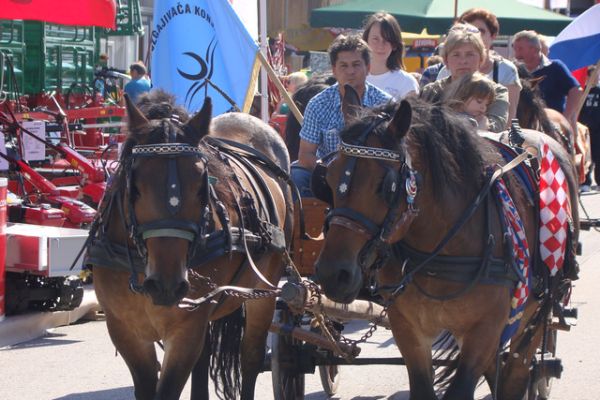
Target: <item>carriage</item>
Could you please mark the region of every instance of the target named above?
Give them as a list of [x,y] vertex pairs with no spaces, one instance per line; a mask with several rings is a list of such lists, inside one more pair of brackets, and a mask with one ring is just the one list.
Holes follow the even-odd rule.
[[[421,151],[436,151],[432,143],[417,142],[417,129],[430,129],[434,121],[447,129],[435,135],[450,135],[449,146],[466,146],[474,152],[492,151],[489,143],[471,136],[463,142],[464,127],[443,112],[416,102],[362,117],[345,135],[344,156],[332,160],[321,180],[324,195],[304,202],[305,208],[296,207],[296,233],[291,230],[293,219],[289,178],[285,172],[287,150],[278,135],[260,122],[242,114],[228,114],[214,119],[209,134],[210,101],[189,121],[166,101],[148,98],[141,111],[128,102],[131,132],[124,146],[119,170],[100,210],[98,224],[93,228],[87,262],[93,266],[97,296],[105,312],[113,341],[131,369],[138,398],[177,398],[192,369],[193,396],[208,397],[207,372],[222,383],[224,397],[252,398],[258,372],[271,368],[276,399],[303,398],[305,374],[318,368],[326,393],[335,393],[340,365],[385,363],[406,364],[416,398],[434,398],[432,370],[427,365],[458,368],[459,383],[448,385],[447,398],[468,398],[482,374],[502,398],[513,398],[524,390],[528,399],[547,398],[551,379],[560,377],[561,363],[555,357],[556,329],[569,329],[565,319],[576,315],[563,305],[576,271],[572,241],[566,246],[565,265],[556,277],[547,272],[518,273],[502,256],[507,239],[496,244],[491,232],[521,224],[532,239],[536,219],[524,188],[517,191],[515,203],[524,217],[523,223],[511,219],[510,209],[497,214],[479,210],[494,207],[488,192],[503,194],[497,179],[504,174],[508,186],[533,178],[510,169],[529,157],[525,151],[508,154],[518,160],[480,177],[482,159],[461,155],[466,166],[455,165],[454,175],[424,173],[441,168],[439,158],[429,157],[430,166],[412,152],[409,157],[381,135],[389,134],[399,142],[407,135],[410,146],[422,145]],[[437,326],[430,329],[425,371],[414,370],[416,356],[405,343],[400,345],[403,358],[381,359],[358,357],[360,343],[371,337],[374,327],[356,342],[341,336],[341,321],[358,318],[391,327],[397,342],[402,343],[397,333],[405,317],[393,302],[414,301],[422,290],[430,303],[443,302],[454,319],[468,327],[489,313],[497,336],[476,335],[464,340],[461,350],[467,359],[487,348],[486,359],[472,376],[461,369],[461,360],[446,356],[431,361],[431,345],[442,331]],[[441,178],[459,183],[472,179],[467,197],[477,199],[473,204],[453,204],[451,220],[460,222],[448,230],[432,229],[436,216],[416,224],[426,233],[429,249],[417,250],[419,241],[403,248],[413,260],[387,270],[386,242],[407,234],[408,225],[417,220],[417,204],[423,213],[435,182],[442,188]],[[467,266],[459,281],[436,278],[432,269],[416,274],[427,263],[419,262],[437,256],[473,215],[479,219],[474,228],[478,238],[489,237],[487,244],[471,240],[479,257],[463,257],[457,262]],[[515,319],[523,318],[509,352],[498,344],[510,309],[510,286],[534,276],[536,285]],[[343,206],[326,213],[326,209],[343,202],[347,186],[351,196],[358,193],[351,180],[376,176],[378,184],[351,201],[361,212]],[[164,342],[165,354],[159,380],[153,341]],[[567,195],[573,195],[574,171],[565,164]],[[560,163],[570,156],[555,142],[548,142]],[[349,255],[369,268],[352,271],[352,263],[340,262]],[[304,240],[306,232],[316,237],[325,225],[327,234],[321,242]],[[275,283],[282,277],[281,260],[286,264],[287,283],[281,288]],[[262,346],[269,328],[273,333],[270,354]],[[465,298],[475,310],[475,315],[463,315]],[[364,159],[359,170],[345,164],[352,159]],[[293,234],[296,238],[291,260],[286,249]],[[323,265],[335,267],[333,275],[322,275]],[[244,302],[245,322],[234,311]],[[465,241],[444,256],[460,254]],[[378,207],[361,204],[368,194]],[[527,139],[537,134],[523,131],[516,136]],[[343,234],[360,235],[336,240],[330,239]],[[300,229],[302,210],[308,227]],[[365,217],[369,211],[382,212],[378,217]],[[448,189],[455,200],[464,194]],[[156,121],[144,116],[151,109]],[[447,345],[448,355],[459,346]],[[201,267],[187,270],[188,262]],[[500,165],[500,150],[493,159]],[[216,357],[212,368],[206,360]],[[319,286],[310,280],[317,274]],[[142,334],[136,326],[147,326]],[[446,151],[444,158],[458,152]],[[439,339],[452,341],[449,334]],[[416,340],[427,335],[416,333]]]

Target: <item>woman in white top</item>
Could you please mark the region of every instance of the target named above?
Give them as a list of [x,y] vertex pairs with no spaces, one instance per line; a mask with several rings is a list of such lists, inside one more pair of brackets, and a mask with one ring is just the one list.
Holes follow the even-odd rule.
[[[476,27],[479,31],[486,50],[484,61],[479,70],[482,73],[486,75],[495,82],[503,85],[508,89],[509,103],[509,113],[507,123],[509,125],[513,118],[516,118],[516,111],[519,99],[520,92],[522,88],[516,67],[513,63],[494,52],[491,48],[494,40],[499,32],[499,23],[495,15],[487,10],[479,8],[474,8],[466,11],[459,17],[458,21],[462,23],[468,23]],[[437,79],[442,79],[450,75],[446,67],[439,72]]]
[[403,46],[400,26],[393,16],[384,12],[379,12],[370,16],[364,26],[363,38],[368,44],[371,49],[370,73],[367,77],[368,82],[392,95],[397,102],[409,95],[418,95],[419,85],[415,78],[404,70],[403,57]]

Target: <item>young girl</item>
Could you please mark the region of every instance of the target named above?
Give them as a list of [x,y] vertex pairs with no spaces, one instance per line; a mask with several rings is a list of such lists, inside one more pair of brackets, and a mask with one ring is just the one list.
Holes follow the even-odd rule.
[[371,50],[370,72],[367,78],[367,82],[390,94],[395,100],[399,101],[409,95],[418,94],[419,88],[417,80],[404,70],[403,57],[403,46],[400,26],[393,15],[383,12],[379,12],[370,16],[364,26],[363,40],[367,42]]
[[486,116],[487,108],[495,100],[495,91],[493,82],[479,72],[476,72],[471,74],[467,74],[451,83],[445,91],[443,98],[444,102],[451,108],[458,112],[466,115],[476,121],[479,129],[488,130],[488,121]]

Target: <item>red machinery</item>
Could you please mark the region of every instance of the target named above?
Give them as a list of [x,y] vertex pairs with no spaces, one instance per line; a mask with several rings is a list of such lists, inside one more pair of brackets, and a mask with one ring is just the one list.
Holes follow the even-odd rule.
[[[29,191],[23,180],[19,182],[14,180],[9,182],[9,190],[26,197],[25,204],[32,203],[37,205],[44,204],[51,206],[56,209],[62,210],[65,216],[64,227],[80,227],[88,225],[93,221],[96,211],[92,208],[84,203],[75,199],[73,190],[68,188],[61,188],[56,186],[23,161],[15,159],[0,152],[0,157],[6,159],[13,167],[16,172],[29,183]],[[23,214],[24,222],[30,223],[26,217],[29,217],[31,222],[45,225],[60,226],[56,225],[60,217],[48,207],[43,206],[32,209],[25,208]],[[37,193],[33,194],[29,193],[31,189],[35,189]],[[12,215],[17,216],[14,210]]]

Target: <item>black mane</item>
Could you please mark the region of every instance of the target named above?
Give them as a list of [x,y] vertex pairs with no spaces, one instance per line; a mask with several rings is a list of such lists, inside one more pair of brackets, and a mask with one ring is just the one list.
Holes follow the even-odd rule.
[[[491,153],[485,142],[465,119],[445,107],[435,106],[415,98],[408,99],[412,109],[412,120],[411,127],[404,141],[405,145],[410,151],[414,160],[415,150],[425,162],[432,179],[434,196],[439,199],[442,194],[447,191],[458,193],[468,188],[479,189],[482,183],[484,167],[490,163],[486,160]],[[343,141],[351,142],[367,128],[375,118],[386,118],[391,120],[399,104],[391,103],[375,109],[363,109],[354,122],[340,133]],[[379,125],[374,131],[386,148],[402,151],[401,145],[392,142],[384,133],[388,122]]]

